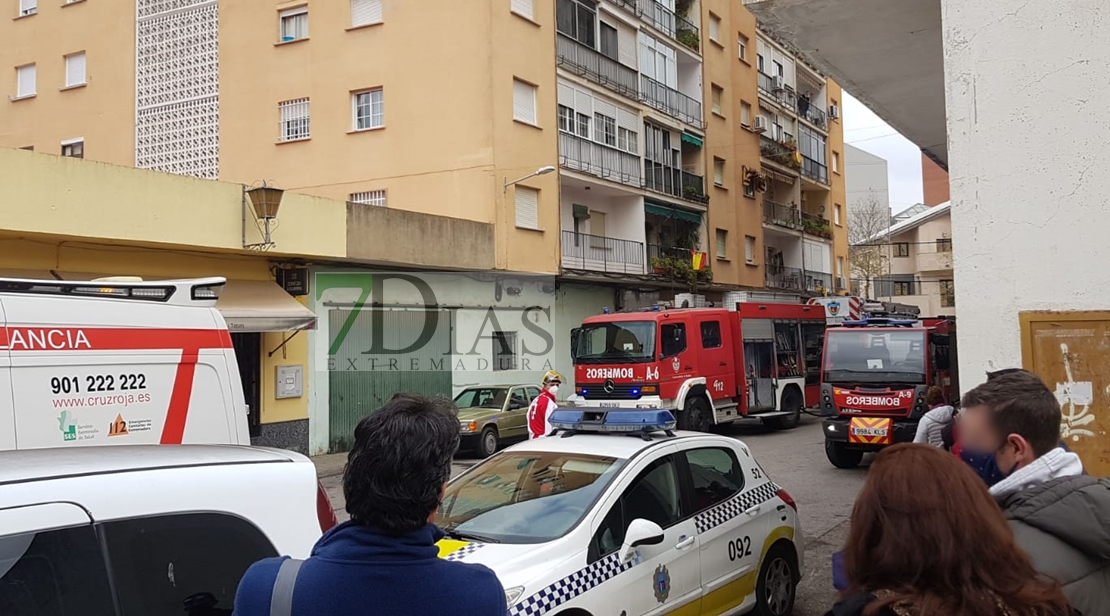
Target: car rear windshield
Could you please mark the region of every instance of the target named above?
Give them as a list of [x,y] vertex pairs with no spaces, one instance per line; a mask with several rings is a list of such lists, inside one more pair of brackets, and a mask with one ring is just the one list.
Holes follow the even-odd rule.
[[523,544],[547,542],[563,536],[578,524],[623,466],[625,459],[570,453],[507,451],[485,461],[458,478],[449,485],[437,516],[437,524],[450,534],[466,539]]

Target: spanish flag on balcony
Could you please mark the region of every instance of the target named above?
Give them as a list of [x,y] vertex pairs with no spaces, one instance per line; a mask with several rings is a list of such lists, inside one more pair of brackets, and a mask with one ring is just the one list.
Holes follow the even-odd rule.
[[705,269],[707,258],[707,253],[705,252],[691,250],[692,264],[692,269],[695,271],[701,271]]

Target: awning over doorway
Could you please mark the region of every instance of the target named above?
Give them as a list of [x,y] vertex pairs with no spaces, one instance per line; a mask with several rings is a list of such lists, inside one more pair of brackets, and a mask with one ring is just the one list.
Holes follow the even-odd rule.
[[694,223],[701,223],[702,219],[700,214],[679,209],[647,203],[645,206],[646,213],[667,218],[674,218]]
[[228,280],[219,297],[216,306],[226,320],[229,330],[233,333],[252,333],[296,331],[316,328],[316,315],[300,303],[274,282],[258,281]]

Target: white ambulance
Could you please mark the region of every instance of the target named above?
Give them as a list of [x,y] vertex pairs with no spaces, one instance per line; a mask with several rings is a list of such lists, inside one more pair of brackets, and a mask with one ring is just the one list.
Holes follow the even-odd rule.
[[250,444],[246,402],[228,328],[215,306],[225,278],[144,282],[140,279],[104,278],[91,281],[55,281],[0,278],[0,450],[115,444]]

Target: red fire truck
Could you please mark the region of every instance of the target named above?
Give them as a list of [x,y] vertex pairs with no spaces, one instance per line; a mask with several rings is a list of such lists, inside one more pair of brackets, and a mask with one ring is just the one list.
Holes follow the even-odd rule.
[[865,452],[878,450],[893,443],[913,441],[921,417],[928,411],[925,400],[926,392],[931,385],[939,385],[950,402],[956,403],[959,397],[955,317],[906,319],[878,316],[873,312],[858,321],[849,321],[827,329],[821,377],[820,400],[827,458],[835,467],[853,468],[859,465]]
[[572,332],[572,354],[575,370],[575,403],[584,406],[669,409],[676,414],[680,428],[707,431],[712,425],[728,423],[743,417],[758,417],[775,428],[794,428],[804,407],[817,405],[819,397],[821,355],[826,324],[823,307],[797,304],[740,302],[733,311],[723,308],[660,308],[592,316]]

